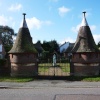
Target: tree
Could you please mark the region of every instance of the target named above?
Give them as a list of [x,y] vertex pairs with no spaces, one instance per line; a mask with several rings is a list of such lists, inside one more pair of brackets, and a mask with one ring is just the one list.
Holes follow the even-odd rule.
[[13,36],[16,36],[16,34],[15,34],[13,29],[8,26],[0,26],[0,36],[2,40],[4,46],[7,52],[8,51],[11,49],[11,48],[13,44]]
[[53,40],[49,42],[49,44],[51,48],[50,49],[50,53],[53,53],[54,51],[58,52],[59,46],[56,40]]
[[100,40],[97,45],[100,50]]
[[48,42],[47,41],[43,41],[42,47],[43,47],[45,51],[49,51],[49,53],[53,53],[54,51],[58,52],[58,50],[59,46],[56,40],[52,40]]
[[44,41],[43,42],[42,46],[45,51],[49,51],[51,47],[49,43],[50,42]]

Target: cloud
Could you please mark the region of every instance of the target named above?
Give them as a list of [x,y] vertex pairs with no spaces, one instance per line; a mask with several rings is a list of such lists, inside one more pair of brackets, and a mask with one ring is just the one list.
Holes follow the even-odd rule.
[[[33,17],[31,18],[26,18],[26,21],[29,28],[31,31],[34,27],[34,29],[39,29],[44,25],[49,25],[47,26],[54,24],[52,22],[48,20],[44,21],[37,19],[39,18]],[[22,23],[22,21],[20,25],[21,27]]]
[[7,25],[8,21],[8,19],[3,15],[1,15],[0,18],[0,25],[5,25],[3,26]]
[[90,25],[90,27],[91,31],[97,30],[96,29],[96,25]]
[[15,3],[17,4],[13,4],[7,9],[10,11],[20,11],[22,9],[22,5],[20,4]]
[[74,43],[75,41],[76,40],[71,37],[67,37],[67,38],[61,41],[60,44],[62,44],[66,42]]
[[41,27],[42,21],[41,21],[35,17],[31,18],[28,18],[26,19],[29,29],[36,28],[36,29],[40,29]]
[[76,27],[72,27],[71,30],[72,32],[77,33],[79,30],[81,24],[77,25]]
[[70,9],[63,6],[58,8],[59,14],[62,18],[66,13],[67,13],[71,10]]
[[[72,27],[71,30],[72,32],[77,33],[78,32],[81,25],[82,24],[78,24],[76,27]],[[91,30],[91,31],[95,31],[96,29],[96,25],[91,25],[89,26]]]
[[98,34],[94,34],[93,36],[96,43],[97,44],[100,40],[100,35]]
[[[75,43],[76,39],[71,38],[73,37],[69,37],[65,39],[60,42],[60,44],[62,44],[66,42]],[[100,40],[100,34],[93,34],[93,38],[94,38],[96,44],[98,44],[98,43]]]
[[15,26],[15,22],[12,17],[5,17],[4,15],[0,15],[0,25],[13,27]]

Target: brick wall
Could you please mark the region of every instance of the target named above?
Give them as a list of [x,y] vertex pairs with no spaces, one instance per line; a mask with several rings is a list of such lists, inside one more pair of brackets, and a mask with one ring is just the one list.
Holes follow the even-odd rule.
[[37,75],[38,71],[37,60],[37,58],[36,54],[10,54],[11,68],[11,76],[32,76]]
[[75,55],[74,53],[72,57],[71,68],[71,75],[80,76],[88,76],[99,75],[100,73],[100,53],[75,53]]

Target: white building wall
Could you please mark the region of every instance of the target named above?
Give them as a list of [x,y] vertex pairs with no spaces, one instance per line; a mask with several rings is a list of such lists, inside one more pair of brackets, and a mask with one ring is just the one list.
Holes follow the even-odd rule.
[[69,42],[66,42],[65,44],[60,47],[60,53],[61,53],[69,47]]

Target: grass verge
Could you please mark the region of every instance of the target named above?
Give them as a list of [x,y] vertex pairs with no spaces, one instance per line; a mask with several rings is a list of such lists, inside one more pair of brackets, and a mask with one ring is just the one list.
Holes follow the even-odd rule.
[[16,77],[4,76],[0,76],[0,82],[26,82],[33,81],[33,78],[27,77]]
[[[66,79],[63,80],[72,81],[76,81],[89,82],[100,82],[100,76],[66,76]],[[0,82],[31,82],[29,81],[37,80],[37,78],[27,77],[16,77],[4,76],[0,76]]]
[[73,81],[78,81],[91,82],[100,82],[100,76],[70,76],[69,75],[68,80]]

